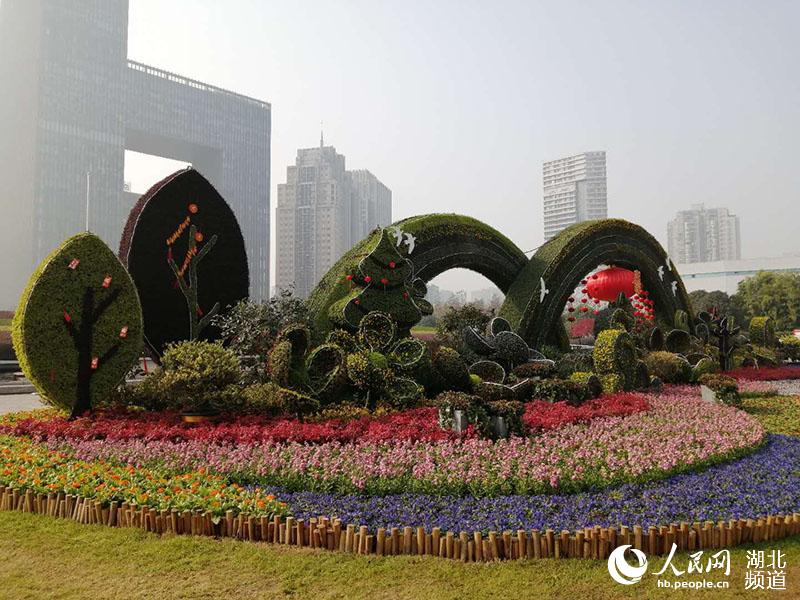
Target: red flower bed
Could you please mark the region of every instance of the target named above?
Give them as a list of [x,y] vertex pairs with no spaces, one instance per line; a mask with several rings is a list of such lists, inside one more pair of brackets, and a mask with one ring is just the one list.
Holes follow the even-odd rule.
[[542,400],[535,400],[526,404],[526,410],[522,420],[530,431],[556,429],[565,424],[591,420],[598,417],[623,416],[647,410],[648,404],[646,396],[634,393],[618,393],[603,396],[586,402],[579,406],[573,406],[563,402],[550,403]]
[[768,367],[764,368],[740,368],[724,373],[738,380],[768,381],[800,379],[800,368],[796,367]]
[[285,418],[241,417],[217,423],[184,424],[177,413],[98,413],[92,416],[71,421],[59,416],[47,420],[27,418],[10,425],[0,425],[0,433],[29,436],[36,439],[63,438],[83,440],[94,439],[123,440],[132,439],[180,441],[195,440],[209,442],[250,443],[262,441],[330,442],[408,440],[437,440],[454,438],[456,433],[439,429],[436,408],[420,408],[386,416],[346,421],[334,419],[320,423],[308,423]]

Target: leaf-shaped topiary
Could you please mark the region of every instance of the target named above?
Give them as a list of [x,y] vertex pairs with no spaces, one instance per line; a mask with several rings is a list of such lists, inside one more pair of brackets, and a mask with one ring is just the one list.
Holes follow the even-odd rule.
[[132,280],[113,252],[96,236],[90,233],[83,233],[68,239],[41,263],[30,279],[16,311],[12,328],[14,346],[21,368],[45,401],[57,407],[70,411],[73,418],[90,410],[94,403],[104,398],[119,384],[141,353],[143,329],[141,305]]
[[665,346],[668,351],[681,354],[687,354],[691,348],[691,335],[685,330],[677,328],[670,331],[667,335],[665,341]]
[[533,351],[521,337],[512,331],[508,321],[497,316],[490,323],[488,328],[489,333],[485,335],[473,327],[465,327],[462,333],[464,342],[468,348],[478,356],[500,363],[506,371],[511,371],[516,367],[531,361],[534,356],[542,357],[539,353]]
[[220,308],[234,305],[249,295],[248,259],[241,231],[233,211],[209,182],[195,170],[190,168],[176,172],[153,186],[134,206],[127,220],[120,244],[119,255],[135,283],[141,300],[145,326],[145,341],[153,356],[158,360],[166,345],[172,342],[197,339],[214,340],[219,337],[219,330],[210,324],[211,317]]

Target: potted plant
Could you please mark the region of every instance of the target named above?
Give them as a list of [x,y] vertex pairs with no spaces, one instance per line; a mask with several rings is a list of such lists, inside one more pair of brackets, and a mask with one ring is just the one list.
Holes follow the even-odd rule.
[[485,429],[487,417],[478,397],[462,392],[448,391],[440,394],[435,401],[439,411],[439,426],[444,429],[450,429],[460,434],[464,433],[469,425],[473,425],[480,431]]
[[524,412],[524,403],[513,400],[496,400],[487,403],[487,410],[489,417],[489,435],[494,439],[502,439],[507,437],[512,434],[521,436],[524,435],[524,425],[522,419]]

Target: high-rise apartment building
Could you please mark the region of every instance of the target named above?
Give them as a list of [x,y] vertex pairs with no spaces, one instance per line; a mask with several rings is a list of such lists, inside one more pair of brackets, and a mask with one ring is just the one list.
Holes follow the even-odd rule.
[[14,307],[34,265],[69,236],[84,230],[88,219],[89,227],[115,250],[135,195],[125,191],[124,174],[125,149],[191,163],[212,183],[231,206],[240,224],[248,253],[252,298],[260,300],[269,296],[269,214],[271,109],[270,104],[127,59],[128,0],[2,0],[0,7],[0,80],[4,85],[0,100],[0,205],[3,221],[15,226],[3,228],[0,238],[0,253],[7,258],[0,262],[0,309]]
[[347,171],[345,167],[345,157],[337,153],[334,147],[325,145],[321,138],[319,147],[298,150],[295,165],[287,167],[286,183],[278,185],[276,244],[276,286],[281,289],[293,288],[298,297],[306,297],[330,268],[342,255],[374,229],[391,223],[391,191],[367,170]]
[[607,218],[607,194],[606,153],[602,151],[584,153],[543,163],[543,190],[544,236],[547,241],[570,225],[587,220]]
[[689,210],[679,211],[676,216],[668,225],[668,250],[673,261],[680,264],[729,260],[737,260],[741,258],[740,224],[738,216],[731,214],[727,208],[707,208],[702,204],[695,204]]

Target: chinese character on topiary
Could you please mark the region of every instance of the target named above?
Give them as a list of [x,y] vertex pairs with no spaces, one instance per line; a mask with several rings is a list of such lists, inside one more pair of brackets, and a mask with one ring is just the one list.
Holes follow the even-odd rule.
[[139,356],[142,348],[143,327],[141,306],[133,281],[113,252],[96,235],[84,233],[70,238],[44,260],[32,276],[21,299],[13,321],[13,342],[22,370],[46,402],[71,412],[72,418],[89,411],[95,402],[102,399],[119,384]]

